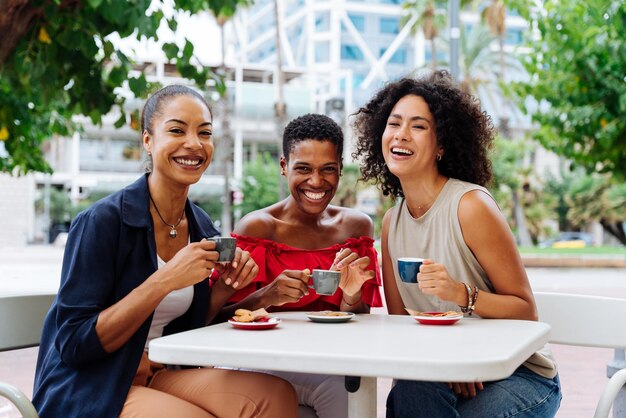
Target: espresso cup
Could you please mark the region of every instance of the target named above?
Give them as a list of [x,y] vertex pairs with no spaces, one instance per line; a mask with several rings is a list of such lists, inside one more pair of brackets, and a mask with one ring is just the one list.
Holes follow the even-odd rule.
[[314,269],[311,275],[313,284],[308,287],[315,289],[316,293],[322,295],[333,295],[337,289],[340,281],[341,273],[337,271],[328,270],[324,270]]
[[236,238],[230,237],[215,237],[207,238],[207,240],[216,242],[216,246],[215,250],[219,253],[219,255],[217,262],[226,263],[231,262],[234,258],[236,247]]
[[402,257],[397,259],[397,265],[400,277],[403,282],[408,283],[417,283],[417,275],[422,264],[424,259],[422,258],[406,257]]

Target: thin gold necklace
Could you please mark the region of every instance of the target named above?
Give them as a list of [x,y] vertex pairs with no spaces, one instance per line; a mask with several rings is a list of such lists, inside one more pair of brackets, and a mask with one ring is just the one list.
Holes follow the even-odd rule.
[[436,199],[436,198],[430,202],[426,204],[419,206],[417,206],[417,213],[426,213],[430,208]]
[[422,210],[424,208],[430,207],[434,201],[436,199],[433,199],[433,200],[423,205],[417,206],[418,211],[419,210]]
[[178,234],[175,228],[179,225],[183,218],[185,213],[184,208],[178,221],[176,224],[171,224],[167,223],[161,215],[156,204],[153,199],[150,192],[149,191],[149,196],[150,200],[154,206],[157,213],[159,217],[163,223],[171,228],[169,232],[169,237],[173,239],[175,239],[176,238]]
[[437,199],[443,187],[443,185],[437,192],[435,196],[432,200],[425,204],[417,206],[417,209],[420,213],[423,209],[425,214],[426,213],[434,203]]

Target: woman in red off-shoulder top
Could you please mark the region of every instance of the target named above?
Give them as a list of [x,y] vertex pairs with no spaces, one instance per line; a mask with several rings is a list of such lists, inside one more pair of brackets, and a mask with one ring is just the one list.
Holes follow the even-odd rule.
[[[373,245],[374,240],[370,236],[351,237],[346,239],[343,243],[330,245],[323,248],[305,249],[262,238],[257,238],[245,235],[232,234],[237,240],[238,246],[249,252],[259,267],[259,272],[251,284],[237,292],[231,297],[230,302],[239,302],[264,287],[270,284],[286,270],[298,270],[329,269],[335,260],[336,255],[343,250],[347,249],[360,258],[367,257],[370,264],[364,264],[364,269],[374,272],[378,272],[377,253]],[[341,302],[347,298],[340,287],[335,294],[329,296],[319,295],[310,289],[308,294],[295,301],[279,305],[271,305],[266,308],[272,311],[286,311],[303,310],[310,311],[333,310],[344,310],[351,311],[353,306],[347,306],[346,302]],[[361,287],[360,308],[381,307],[381,299],[377,274],[375,278],[365,281]],[[307,236],[303,236],[299,239],[307,240]]]
[[[222,317],[230,317],[237,308],[253,309],[314,311],[319,310],[337,310],[368,313],[371,307],[381,307],[380,276],[376,252],[373,246],[373,223],[367,215],[353,209],[329,205],[337,190],[342,168],[343,136],[341,129],[333,120],[323,115],[309,114],[298,118],[288,124],[283,135],[283,155],[280,161],[281,174],[287,178],[290,195],[285,199],[269,207],[249,213],[236,225],[234,233],[239,247],[250,252],[259,268],[259,273],[252,283],[234,293],[230,299],[231,304],[223,308]],[[312,407],[320,418],[342,418],[347,416],[347,394],[342,376],[271,372],[289,381],[294,385],[301,404]],[[318,295],[308,287],[310,272],[314,269],[334,269],[342,272],[339,288],[332,296]]]

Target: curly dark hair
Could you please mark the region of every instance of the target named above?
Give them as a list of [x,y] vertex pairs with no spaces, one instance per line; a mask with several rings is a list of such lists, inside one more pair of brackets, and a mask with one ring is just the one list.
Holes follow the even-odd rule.
[[356,139],[356,149],[352,154],[353,158],[361,160],[361,181],[373,180],[381,187],[383,194],[398,197],[404,196],[399,179],[390,172],[384,160],[382,150],[382,137],[389,116],[396,103],[405,96],[412,95],[421,96],[427,103],[435,121],[437,142],[444,150],[443,158],[437,162],[438,170],[442,175],[485,186],[490,183],[492,176],[491,163],[488,157],[488,152],[493,142],[495,131],[491,118],[482,110],[478,99],[454,85],[450,76],[446,71],[436,71],[420,78],[403,78],[388,84],[374,95],[372,99],[355,113],[352,125]]
[[338,157],[341,158],[343,151],[343,144],[344,140],[343,133],[339,125],[328,116],[320,114],[306,114],[292,120],[286,127],[283,134],[283,156],[288,160],[290,154],[298,143],[307,140],[329,141],[336,146]]

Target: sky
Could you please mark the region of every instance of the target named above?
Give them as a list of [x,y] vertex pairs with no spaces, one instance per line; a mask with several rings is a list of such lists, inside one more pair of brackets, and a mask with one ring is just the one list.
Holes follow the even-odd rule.
[[[116,33],[108,38],[123,52],[138,62],[166,60],[165,55],[161,49],[163,43],[175,41],[182,48],[187,37],[195,46],[194,55],[205,65],[212,66],[220,64],[221,58],[221,34],[213,16],[208,11],[192,15],[188,13],[178,13],[177,21],[178,25],[176,33],[172,32],[164,20],[157,33],[160,40],[156,41],[152,40],[148,41],[144,38],[140,41],[133,37],[121,39]],[[163,12],[169,17],[173,13],[171,7],[166,4]],[[156,4],[161,2],[152,2]]]

